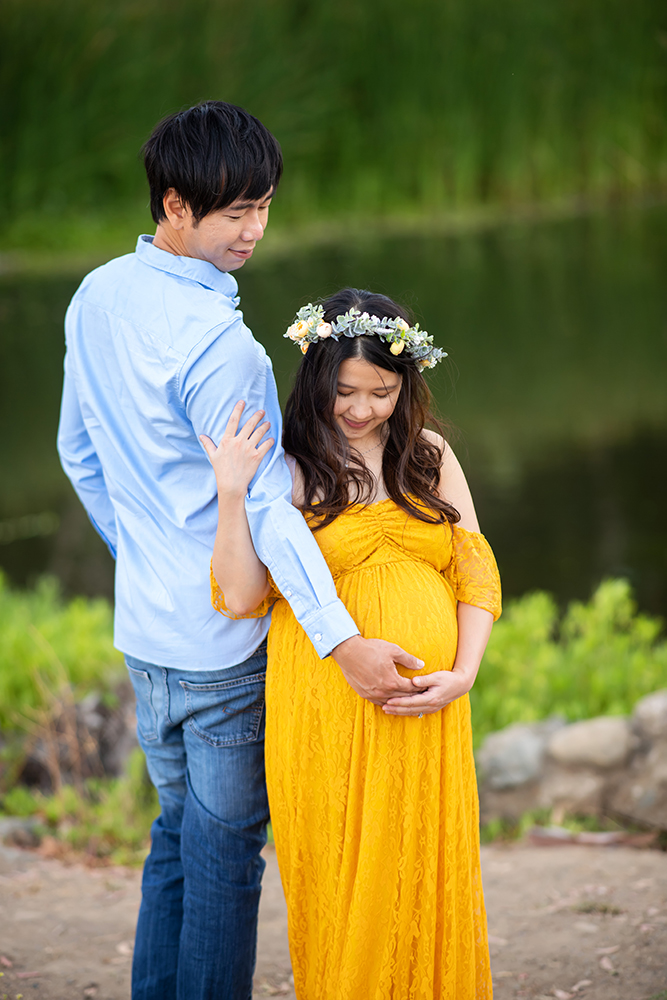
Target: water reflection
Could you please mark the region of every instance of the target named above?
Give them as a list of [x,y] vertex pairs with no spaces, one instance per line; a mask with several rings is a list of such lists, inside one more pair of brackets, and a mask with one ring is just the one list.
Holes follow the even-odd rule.
[[[667,298],[663,287],[667,260],[667,210],[656,209],[528,227],[520,226],[457,238],[363,240],[255,264],[238,275],[246,319],[272,356],[283,400],[300,355],[281,335],[299,305],[347,283],[384,291],[410,304],[424,327],[451,353],[451,364],[437,368],[431,381],[440,409],[460,429],[456,446],[469,474],[485,530],[497,551],[508,595],[543,586],[564,599],[585,595],[606,574],[628,575],[645,609],[667,611],[667,534],[661,509],[667,477]],[[58,533],[0,543],[0,564],[21,584],[45,569],[56,572],[71,591],[110,593],[112,566],[61,474],[54,451],[62,361],[62,315],[78,280],[6,279],[0,286],[1,347],[0,386],[0,459],[4,472],[0,486],[0,522],[48,512],[60,516]]]

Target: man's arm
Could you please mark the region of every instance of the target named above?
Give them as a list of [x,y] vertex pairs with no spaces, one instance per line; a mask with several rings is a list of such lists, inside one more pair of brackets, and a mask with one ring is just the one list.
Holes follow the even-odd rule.
[[[278,588],[290,604],[295,615],[321,657],[333,654],[354,691],[379,705],[393,695],[417,693],[410,681],[397,673],[395,663],[419,670],[423,663],[393,644],[376,639],[363,639],[345,607],[338,597],[329,570],[313,536],[300,513],[291,503],[291,480],[280,445],[276,444],[262,462],[250,486],[246,500],[246,510],[255,549],[260,559],[270,570]],[[248,334],[239,318],[216,337],[185,369],[181,384],[186,410],[197,435],[204,434],[215,442],[220,441],[235,404],[241,399],[246,403],[245,413],[250,414],[262,408],[271,424],[270,435],[280,441],[282,423],[275,383],[270,365],[263,351],[247,341]]]
[[61,463],[94,527],[107,546],[112,556],[116,559],[117,541],[117,530],[114,510],[109,495],[99,459],[85,425],[69,360],[66,355],[64,380],[57,445]]

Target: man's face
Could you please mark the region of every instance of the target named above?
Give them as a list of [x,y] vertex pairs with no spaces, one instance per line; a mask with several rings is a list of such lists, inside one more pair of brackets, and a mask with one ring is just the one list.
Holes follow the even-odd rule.
[[209,213],[197,224],[188,210],[185,216],[183,227],[180,234],[187,256],[208,261],[221,271],[227,272],[239,269],[251,257],[256,243],[262,239],[268,220],[269,207],[273,193],[272,189],[265,197],[254,202],[240,199],[231,205]]

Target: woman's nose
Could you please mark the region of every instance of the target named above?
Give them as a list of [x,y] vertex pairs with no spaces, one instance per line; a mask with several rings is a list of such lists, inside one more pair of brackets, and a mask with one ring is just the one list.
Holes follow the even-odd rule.
[[354,403],[350,406],[349,411],[351,418],[359,422],[362,422],[370,418],[371,414],[369,405],[360,401]]

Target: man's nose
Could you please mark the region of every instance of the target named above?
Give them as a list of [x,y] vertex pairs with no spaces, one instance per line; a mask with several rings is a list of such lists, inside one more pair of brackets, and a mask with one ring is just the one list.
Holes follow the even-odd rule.
[[254,212],[248,215],[242,236],[245,241],[257,240],[261,240],[264,234],[265,224],[260,217],[259,213],[256,209]]

